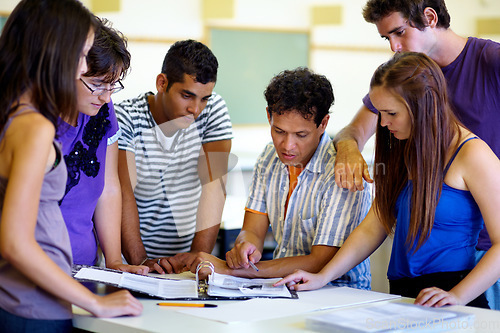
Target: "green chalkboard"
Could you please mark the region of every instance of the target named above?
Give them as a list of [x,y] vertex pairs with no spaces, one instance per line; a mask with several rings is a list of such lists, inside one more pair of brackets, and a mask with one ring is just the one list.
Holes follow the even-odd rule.
[[218,78],[215,89],[225,100],[228,106],[231,119],[233,124],[267,124],[267,119],[265,110],[266,104],[263,93],[271,78],[283,70],[309,65],[309,32],[301,32],[248,30],[220,28],[210,28],[210,48],[217,57],[219,64]]
[[0,15],[0,34],[3,29],[3,25],[4,26],[6,22],[8,17],[6,16],[4,16]]

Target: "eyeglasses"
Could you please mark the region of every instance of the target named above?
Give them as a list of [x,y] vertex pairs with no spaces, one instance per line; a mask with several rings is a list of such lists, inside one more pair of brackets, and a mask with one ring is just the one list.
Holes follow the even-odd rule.
[[[89,86],[84,80],[80,78],[80,80],[91,93],[92,95],[96,96],[100,96],[104,94],[106,92],[110,92],[110,94],[113,94],[124,89],[124,87],[120,80],[119,80],[112,84],[110,89],[104,88],[96,88],[94,89]],[[118,85],[118,86],[115,85],[119,84]]]

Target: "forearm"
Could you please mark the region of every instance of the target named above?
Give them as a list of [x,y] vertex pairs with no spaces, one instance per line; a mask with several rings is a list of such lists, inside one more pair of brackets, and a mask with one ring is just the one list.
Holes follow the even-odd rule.
[[121,194],[119,188],[115,188],[114,190],[105,190],[98,201],[94,215],[94,222],[100,246],[104,255],[107,267],[109,268],[113,265],[122,263],[121,254],[121,203]]
[[33,239],[33,241],[27,240],[19,243],[18,247],[12,247],[11,250],[12,255],[5,254],[5,258],[24,275],[32,281],[38,286],[56,297],[69,302],[87,310],[95,306],[97,299],[90,291],[63,271],[58,265],[54,263]]
[[354,146],[361,151],[363,150],[364,146],[368,140],[375,132],[378,120],[378,116],[363,105],[349,124],[336,134],[333,140],[333,143],[337,151],[342,149],[342,144],[347,148],[352,149]]
[[[242,229],[238,235],[234,243],[235,247],[239,244],[249,243],[254,245],[258,251],[262,254],[263,252],[265,237],[265,233],[261,234],[256,230],[252,228],[245,228],[245,224]],[[266,231],[267,233],[267,228]]]
[[500,244],[494,244],[486,253],[471,272],[457,285],[449,291],[454,294],[465,304],[473,300],[495,283],[500,277]]
[[330,256],[322,258],[319,258],[312,255],[306,255],[302,256],[298,256],[282,258],[264,261],[259,261],[255,266],[259,269],[257,271],[251,267],[244,269],[228,269],[227,274],[240,277],[253,278],[271,278],[284,277],[294,272],[295,270],[300,269],[310,272],[315,273],[319,272],[323,267],[331,258]]
[[348,125],[338,132],[333,139],[333,143],[336,149],[336,150],[340,150],[344,147],[338,145],[347,145],[350,147],[354,145],[358,149],[362,152],[365,142],[359,144],[360,138],[359,131],[355,128]]
[[387,236],[385,231],[376,217],[372,207],[363,221],[349,236],[333,258],[319,273],[325,277],[329,281],[336,279],[344,274],[370,256],[383,242]]
[[225,202],[225,183],[226,177],[223,177],[202,185],[201,193],[196,218],[197,223],[196,228],[197,233],[213,227],[217,225],[217,233],[218,231],[218,227],[221,222],[223,210]]
[[140,231],[140,224],[139,217],[135,200],[135,198],[132,194],[132,198],[126,198],[122,191],[123,198],[122,215],[121,235],[122,253],[129,264],[138,265],[147,257],[146,251],[141,238]]
[[216,242],[219,230],[220,224],[211,227],[195,233],[191,247],[191,251],[190,252],[194,253],[201,252],[210,253],[212,252]]
[[222,177],[204,185],[203,185],[197,212],[197,219],[196,232],[192,243],[191,250],[193,253],[201,251],[207,253],[211,253],[215,245],[219,230],[225,201],[224,185]]

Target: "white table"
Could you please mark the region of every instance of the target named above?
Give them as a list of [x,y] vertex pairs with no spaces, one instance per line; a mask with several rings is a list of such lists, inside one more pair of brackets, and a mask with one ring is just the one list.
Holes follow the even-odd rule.
[[[312,312],[293,316],[253,322],[227,324],[197,317],[177,312],[178,308],[156,306],[159,300],[147,299],[140,299],[145,309],[140,317],[126,317],[106,319],[93,317],[83,310],[75,307],[74,311],[75,315],[73,322],[75,327],[89,331],[108,333],[117,332],[121,333],[144,332],[188,332],[211,333],[237,332],[242,333],[253,333],[308,332],[305,327],[305,321],[307,317],[329,311],[337,311],[346,307]],[[452,306],[447,309],[476,314],[472,326],[454,331],[459,332],[476,332],[480,333],[493,332],[500,333],[500,311],[495,311],[463,306]],[[412,299],[401,299],[379,302],[399,302],[412,303]],[[210,303],[223,304],[236,301],[210,301]],[[369,305],[373,303],[362,305],[355,305],[356,307]],[[318,289],[315,293],[322,293]]]

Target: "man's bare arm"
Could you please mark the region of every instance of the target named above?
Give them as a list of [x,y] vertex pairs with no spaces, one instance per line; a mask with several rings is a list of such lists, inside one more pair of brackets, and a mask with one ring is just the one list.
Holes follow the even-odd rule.
[[174,256],[161,261],[162,267],[169,273],[173,272],[178,273],[186,269],[190,269],[196,259],[197,252],[202,252],[211,253],[215,245],[219,230],[226,196],[225,185],[227,178],[228,166],[228,162],[231,146],[231,140],[222,140],[203,144],[203,151],[199,158],[198,167],[198,172],[202,186],[200,200],[199,199],[196,221],[196,231],[189,253],[180,253]]
[[147,257],[145,249],[140,235],[139,218],[137,207],[133,190],[136,184],[136,172],[134,154],[128,151],[123,150],[119,150],[118,155],[118,172],[122,195],[122,214],[121,227],[122,253],[129,264],[138,265]]
[[363,178],[368,182],[373,182],[370,176],[367,165],[361,153],[367,141],[375,132],[378,119],[378,116],[363,105],[354,117],[351,122],[336,135],[333,142],[337,151],[335,170],[335,179],[336,183],[339,187],[346,188],[352,191],[363,190]]
[[337,252],[339,248],[330,246],[319,245],[312,246],[311,253],[308,255],[280,258],[271,260],[260,261],[255,264],[258,270],[253,269],[252,267],[235,269],[229,268],[229,263],[211,255],[204,253],[199,253],[198,257],[196,262],[209,261],[214,264],[216,272],[223,274],[249,278],[264,278],[283,277],[292,273],[298,269],[316,273],[320,271],[334,256]]
[[229,251],[226,254],[227,265],[232,268],[237,269],[249,267],[249,261],[256,263],[262,258],[263,247],[266,235],[269,228],[269,220],[267,215],[246,211],[244,217],[243,225],[241,230],[235,241],[234,247]]

